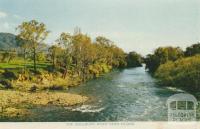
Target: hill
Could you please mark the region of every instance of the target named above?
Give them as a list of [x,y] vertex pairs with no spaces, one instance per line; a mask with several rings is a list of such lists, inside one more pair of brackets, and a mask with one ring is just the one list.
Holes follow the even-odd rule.
[[17,47],[16,38],[15,40],[16,36],[14,34],[6,33],[0,33],[0,49],[7,50],[5,49],[16,48]]

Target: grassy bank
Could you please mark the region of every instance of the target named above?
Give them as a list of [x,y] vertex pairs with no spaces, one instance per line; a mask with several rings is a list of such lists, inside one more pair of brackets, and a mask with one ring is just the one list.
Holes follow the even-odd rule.
[[33,92],[47,90],[63,90],[69,88],[67,87],[75,86],[79,85],[82,81],[79,75],[68,75],[64,77],[63,76],[60,72],[51,73],[47,71],[43,71],[37,74],[31,72],[23,73],[19,70],[1,70],[0,78],[0,88],[3,89],[12,89],[20,91],[26,91]]
[[109,72],[113,67],[103,64],[99,64],[91,65],[90,66],[85,74],[86,78],[84,80],[82,75],[77,73],[78,72],[68,70],[66,74],[58,69],[53,71],[48,70],[48,65],[45,65],[46,67],[39,68],[37,72],[32,72],[31,67],[25,71],[19,65],[17,68],[9,67],[13,64],[8,64],[5,66],[4,64],[0,64],[1,67],[0,72],[0,110],[1,114],[0,117],[4,118],[23,117],[31,114],[31,108],[35,106],[46,106],[50,105],[61,106],[71,106],[79,104],[83,104],[85,102],[89,99],[88,97],[74,94],[63,93],[63,91],[67,92],[67,88],[77,86],[90,79],[98,77],[104,74]]

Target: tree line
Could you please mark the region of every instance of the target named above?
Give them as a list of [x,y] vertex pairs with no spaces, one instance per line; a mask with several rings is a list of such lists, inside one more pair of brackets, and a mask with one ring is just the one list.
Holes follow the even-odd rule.
[[45,44],[45,40],[50,32],[44,23],[34,20],[30,20],[32,21],[24,22],[16,28],[18,33],[16,37],[17,45],[19,48],[8,51],[9,50],[0,50],[0,62],[6,62],[8,63],[16,58],[23,58],[24,72],[31,69],[27,67],[27,63],[33,62],[33,72],[36,73],[38,72],[38,63],[41,62],[48,64],[47,71],[52,72],[61,72],[64,79],[68,74],[75,75],[79,76],[84,81],[90,78],[97,77],[103,73],[109,72],[113,68],[138,67],[142,66],[142,62],[146,64],[146,69],[156,77],[159,78],[164,85],[187,87],[191,84],[192,89],[200,89],[199,75],[200,71],[200,62],[198,54],[200,54],[200,42],[187,47],[185,51],[178,47],[160,47],[155,50],[153,54],[149,54],[145,57],[143,57],[139,54],[133,51],[128,53],[126,53],[120,48],[116,46],[114,42],[105,37],[101,36],[96,37],[93,41],[91,37],[86,34],[81,33],[80,28],[73,34],[62,32],[58,38],[54,41],[53,45],[49,45]]
[[[24,22],[16,28],[17,32],[16,40],[18,48],[14,52],[10,51],[3,51],[0,55],[4,58],[2,58],[1,62],[5,62],[9,63],[13,59],[16,57],[23,58],[24,71],[30,70],[27,67],[27,63],[33,62],[33,72],[37,74],[38,68],[38,62],[51,63],[47,70],[50,72],[54,72],[58,71],[62,73],[64,78],[68,73],[78,74],[84,80],[88,79],[86,78],[91,78],[91,76],[98,76],[102,73],[107,72],[114,68],[134,67],[141,66],[142,60],[142,56],[134,52],[126,53],[120,48],[116,46],[114,42],[105,37],[101,36],[96,37],[94,41],[86,34],[81,33],[80,29],[73,34],[66,32],[62,32],[58,38],[52,43],[54,45],[46,45],[45,40],[51,32],[49,31],[44,23],[34,20]],[[4,61],[7,57],[9,61]]]
[[160,80],[160,84],[163,86],[171,86],[180,87],[189,90],[195,91],[200,90],[200,44],[199,42],[197,43],[192,45],[188,47],[187,47],[185,51],[178,47],[160,47],[155,50],[153,54],[151,54],[147,55],[144,61],[146,64],[146,69],[148,69],[150,73],[151,73]]

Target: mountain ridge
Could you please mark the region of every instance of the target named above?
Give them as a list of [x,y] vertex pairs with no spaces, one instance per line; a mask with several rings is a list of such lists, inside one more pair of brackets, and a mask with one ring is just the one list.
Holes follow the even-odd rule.
[[5,50],[12,49],[13,48],[17,48],[16,35],[12,34],[13,33],[8,33],[0,32],[0,49]]

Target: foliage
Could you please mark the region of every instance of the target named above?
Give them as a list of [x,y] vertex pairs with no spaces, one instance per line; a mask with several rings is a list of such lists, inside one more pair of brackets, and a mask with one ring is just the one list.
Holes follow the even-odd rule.
[[4,73],[1,74],[5,77],[3,78],[10,79],[17,79],[18,75],[18,71],[13,71],[15,70],[11,71],[10,71],[6,69]]
[[57,45],[52,45],[48,50],[49,55],[48,53],[48,55],[52,64],[53,68],[55,68],[58,64],[58,62],[61,62],[60,58],[63,53],[63,49]]
[[112,67],[106,64],[92,64],[94,65],[90,65],[88,68],[89,75],[90,73],[92,76],[93,77],[98,77],[103,73],[108,73],[111,69]]
[[38,62],[45,62],[46,60],[46,54],[44,52],[40,52],[38,53],[37,54],[37,58],[36,58]]
[[180,58],[183,57],[184,54],[182,50],[178,47],[160,47],[156,49],[153,54],[150,54],[146,56],[145,61],[146,67],[150,72],[154,73],[160,65],[165,63],[169,61],[175,61]]
[[127,58],[126,56],[127,66],[130,67],[138,67],[142,66],[142,56],[139,54],[133,51],[133,52],[128,53]]
[[2,63],[6,63],[4,62],[9,63],[10,63],[10,61],[14,60],[17,56],[17,52],[14,50],[5,50],[3,51],[4,50],[0,51],[0,62]]
[[[49,30],[48,32],[44,23],[40,23],[35,20],[34,20],[27,22],[23,22],[22,24],[17,27],[17,29],[19,32],[18,36],[17,36],[20,41],[23,41],[21,46],[21,47],[25,49],[25,48],[29,48],[31,50],[34,63],[34,69],[36,72],[36,62],[37,52],[39,51],[37,51],[41,43],[42,45],[43,43],[43,42],[46,38],[49,32]],[[25,52],[24,50],[24,54],[25,56]]]
[[8,79],[1,79],[0,81],[1,89],[8,89],[12,88],[12,85],[10,80]]
[[[126,66],[125,54],[122,49],[118,48],[117,46],[113,44],[113,42],[108,39],[104,37],[97,37],[95,42],[92,42],[91,38],[88,36],[79,32],[78,34],[72,35],[68,33],[61,33],[60,37],[56,40],[56,44],[50,47],[49,49],[49,53],[52,64],[53,67],[57,69],[62,69],[62,73],[66,76],[67,71],[71,71],[75,74],[78,73],[78,77],[79,76],[85,81],[86,79],[91,77],[91,75],[89,75],[88,69],[90,69],[92,65],[93,66],[99,66],[103,63],[106,67],[109,66],[118,67],[122,67]],[[99,68],[99,73],[103,72],[107,72],[108,70],[103,71]]]
[[109,65],[117,68],[118,67],[125,67],[127,65],[125,57],[126,57],[126,56],[123,50],[115,45],[113,44],[115,43],[106,38],[101,36],[100,36],[96,38],[96,42],[95,43],[97,50],[96,49],[97,57],[95,60],[97,62],[105,63]]
[[178,60],[174,62],[170,61],[166,63],[161,65],[156,72],[155,76],[159,78],[163,84],[178,87],[180,87],[191,90],[196,90],[200,91],[200,55],[196,55],[198,56],[189,57],[181,59]]
[[[9,70],[2,73],[1,77],[10,79],[12,87],[19,90],[26,89],[29,91],[35,91],[39,89],[60,89],[65,88],[62,86],[69,86],[78,85],[82,81],[87,81],[87,80],[101,75],[108,72],[113,68],[123,68],[127,66],[126,53],[120,48],[115,45],[113,41],[110,40],[105,37],[99,36],[93,41],[87,34],[83,34],[80,30],[77,30],[76,33],[72,34],[65,32],[61,33],[60,35],[53,45],[49,46],[45,45],[44,41],[49,33],[44,23],[41,23],[35,20],[31,20],[33,21],[24,22],[17,27],[18,34],[15,38],[16,45],[20,48],[14,51],[16,55],[14,56],[11,50],[7,50],[2,53],[0,53],[2,62],[0,64],[0,68],[4,70],[9,68]],[[54,78],[45,76],[53,74]],[[141,60],[137,58],[135,60]]]
[[193,56],[197,54],[200,54],[200,43],[195,43],[197,44],[193,44],[192,46],[186,48],[185,55],[186,56]]

